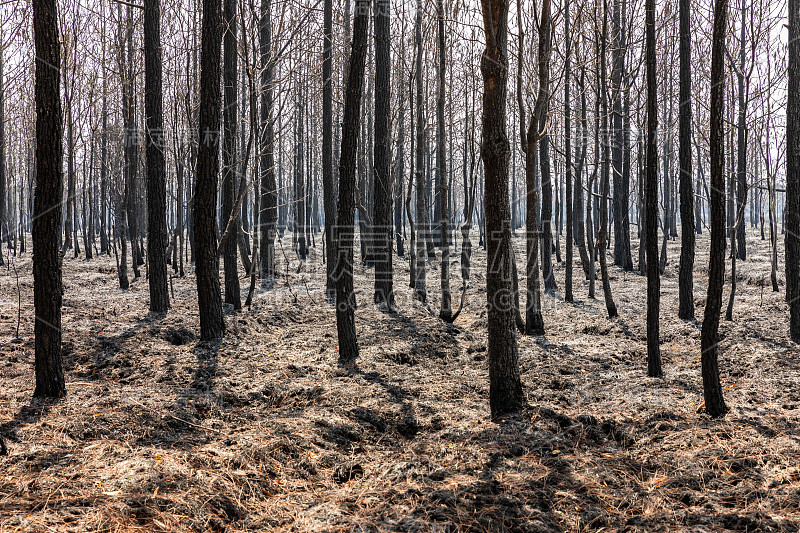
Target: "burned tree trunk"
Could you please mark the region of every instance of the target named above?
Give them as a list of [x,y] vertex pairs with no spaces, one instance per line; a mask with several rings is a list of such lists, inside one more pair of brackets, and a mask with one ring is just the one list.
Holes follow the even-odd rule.
[[660,279],[657,234],[657,215],[658,177],[657,173],[658,157],[657,139],[658,121],[656,75],[655,0],[646,0],[646,66],[647,100],[646,172],[645,185],[646,189],[645,212],[646,225],[645,234],[647,273],[647,335],[648,375],[653,378],[662,376],[659,335]]
[[162,85],[162,61],[160,27],[160,0],[145,0],[144,7],[145,91],[145,108],[147,127],[146,142],[147,175],[148,267],[150,302],[150,311],[160,313],[166,312],[169,308],[169,297],[167,283],[166,251],[167,245],[166,210],[166,174],[164,148]]
[[52,65],[60,65],[60,53],[57,5],[56,0],[33,0],[33,21],[35,48],[36,155],[36,182],[32,228],[34,254],[33,265],[35,322],[34,326],[35,344],[35,384],[34,397],[60,398],[66,395],[65,383],[61,357],[61,335],[62,275],[61,257],[58,244],[61,223],[63,174],[62,167],[62,132],[63,122],[61,105],[59,72]]
[[393,293],[392,241],[392,185],[390,169],[391,144],[390,120],[391,108],[390,101],[391,95],[390,86],[391,76],[389,0],[376,0],[375,21],[375,113],[374,174],[374,202],[372,235],[374,240],[373,247],[375,263],[374,302],[391,308],[394,302]]
[[728,0],[715,0],[711,72],[711,111],[710,116],[711,184],[710,199],[711,221],[711,245],[709,271],[708,292],[701,333],[701,361],[706,411],[713,417],[723,416],[727,410],[723,397],[718,368],[718,331],[723,292],[725,241],[725,193],[724,124],[723,120],[725,91],[724,76],[724,53]]
[[221,0],[203,0],[201,67],[199,122],[200,141],[198,145],[196,179],[193,212],[193,217],[196,270],[201,336],[201,340],[210,340],[222,337],[225,330],[222,308],[217,247],[216,217],[217,179],[219,172],[219,136],[221,103],[220,84],[220,57],[223,26]]
[[484,163],[485,179],[484,193],[486,205],[487,276],[488,332],[488,352],[490,383],[490,400],[491,416],[495,418],[521,409],[524,401],[520,377],[511,281],[512,272],[511,255],[510,208],[508,202],[508,168],[510,148],[506,130],[507,73],[508,69],[507,45],[509,0],[481,0],[486,46],[481,62],[481,71],[484,79],[482,142],[481,154]]
[[800,2],[796,0],[789,0],[789,75],[787,109],[787,188],[786,223],[786,259],[785,263],[787,286],[787,299],[790,309],[790,336],[794,342],[800,343]]
[[[237,42],[237,0],[225,0],[224,7],[224,71],[223,75],[224,95],[223,120],[224,126],[222,155],[223,159],[222,179],[223,189],[222,222],[223,229],[230,224],[230,219],[238,215],[234,207],[237,187],[236,136],[237,138],[237,67],[238,63]],[[237,237],[239,224],[235,223],[223,245],[223,256],[225,280],[225,303],[232,305],[235,310],[241,309],[241,298],[237,264]]]
[[353,258],[356,186],[355,181],[355,164],[358,142],[361,101],[364,84],[364,76],[367,46],[367,34],[371,0],[357,0],[353,24],[353,37],[348,72],[344,114],[342,126],[342,141],[340,163],[339,196],[337,206],[338,215],[335,234],[336,238],[337,256],[335,275],[336,281],[336,311],[339,352],[338,365],[343,366],[354,365],[359,351],[358,347],[354,313],[356,304],[353,283]]
[[695,225],[693,208],[691,131],[691,71],[690,0],[680,0],[679,11],[679,40],[679,71],[679,145],[681,233],[681,252],[679,270],[679,304],[678,317],[684,320],[694,320],[693,272],[695,249]]

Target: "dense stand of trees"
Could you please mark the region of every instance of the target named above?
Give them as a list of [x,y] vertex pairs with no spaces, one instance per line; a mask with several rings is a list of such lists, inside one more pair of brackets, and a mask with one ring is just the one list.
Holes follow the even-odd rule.
[[[302,2],[207,0],[185,6],[154,0],[91,7],[69,1],[34,0],[32,43],[24,10],[3,12],[0,64],[0,262],[25,253],[26,233],[32,233],[36,308],[36,396],[62,396],[65,390],[60,362],[61,271],[64,262],[114,255],[121,291],[147,275],[151,312],[169,311],[169,276],[196,275],[202,341],[218,339],[226,332],[219,260],[224,264],[224,303],[241,313],[240,276],[250,276],[249,306],[259,277],[262,291],[279,287],[278,259],[298,261],[298,273],[312,261],[324,261],[325,300],[336,305],[340,365],[353,366],[358,356],[354,270],[356,241],[360,244],[361,262],[374,270],[374,303],[396,310],[394,266],[408,260],[412,293],[427,310],[436,298],[441,320],[453,323],[467,304],[474,230],[488,257],[486,270],[491,411],[494,417],[520,409],[524,402],[518,367],[517,334],[544,335],[547,314],[541,293],[558,295],[562,241],[565,247],[564,298],[568,303],[594,297],[598,277],[609,319],[617,317],[611,264],[633,272],[632,242],[638,242],[638,273],[647,276],[647,333],[648,375],[662,376],[658,318],[666,313],[694,321],[696,307],[693,274],[697,235],[710,229],[709,275],[700,349],[707,411],[716,417],[725,413],[718,370],[718,332],[723,293],[729,280],[727,320],[733,320],[738,261],[748,261],[748,241],[765,240],[770,250],[770,285],[778,293],[784,281],[791,338],[800,340],[800,159],[798,86],[797,1],[789,0],[787,30],[782,10],[716,0],[713,12],[691,0],[536,3],[502,0],[455,4],[441,0],[374,0]],[[677,238],[680,214],[679,304],[677,310],[661,308],[660,277],[669,275],[668,241]],[[461,301],[453,310],[451,263],[460,261]],[[519,271],[512,241],[524,227],[525,259]],[[439,272],[440,290],[430,290],[426,273]],[[777,253],[780,233],[785,235],[785,257]],[[520,276],[524,278],[524,314],[520,308]],[[694,59],[711,56],[710,68]],[[783,258],[784,280],[777,275]]]

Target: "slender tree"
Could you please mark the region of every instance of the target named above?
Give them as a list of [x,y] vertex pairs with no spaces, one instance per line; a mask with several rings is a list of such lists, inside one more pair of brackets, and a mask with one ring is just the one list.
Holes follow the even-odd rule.
[[678,317],[684,320],[694,320],[693,272],[695,249],[695,222],[693,216],[692,161],[691,136],[691,69],[690,0],[680,0],[679,5],[679,155],[680,176],[679,180],[681,221],[681,250],[679,270],[679,304]]
[[[332,0],[324,0],[323,59],[322,65],[323,73],[323,99],[322,152],[323,206],[325,219],[324,232],[324,239],[326,250],[326,299],[331,302],[335,301],[335,280],[333,274],[336,258],[336,251],[333,241],[333,235],[336,213],[336,194],[333,161],[333,96],[332,73],[333,22],[332,9]],[[272,0],[266,0],[266,4]]]
[[790,309],[790,336],[794,342],[800,343],[800,0],[789,0],[789,66],[788,71],[789,77],[787,103],[787,123],[786,128],[787,142],[786,221],[785,247],[786,251],[785,272],[787,283],[787,299]]
[[565,256],[566,260],[565,271],[565,301],[572,303],[573,299],[573,184],[571,154],[571,108],[570,93],[571,61],[570,4],[569,0],[565,0],[564,11],[564,28],[566,43],[564,74],[564,124],[565,134],[564,138],[565,172],[566,232],[565,243],[566,249]]
[[[610,145],[611,136],[608,130],[608,103],[607,84],[598,81],[598,85],[602,87],[603,129],[603,146],[602,181],[600,219],[598,231],[598,256],[600,261],[604,298],[609,318],[617,317],[618,313],[612,294],[606,254],[608,238],[608,205],[610,184],[609,173],[609,165],[613,150]],[[606,64],[607,20],[607,6],[605,6],[601,41],[600,70],[602,79],[606,80]]]
[[[3,60],[4,50],[0,44],[0,246],[4,241],[7,234],[6,211],[6,160],[5,121],[5,102],[6,96],[4,88],[4,81]],[[0,267],[4,264],[2,251],[0,249]],[[0,34],[0,43],[2,42],[2,34]]]
[[[237,180],[236,142],[238,113],[237,96],[238,43],[237,36],[237,0],[224,0],[224,60],[223,74],[224,96],[223,119],[224,130],[222,155],[223,159],[222,176],[223,197],[222,214],[222,227],[225,228],[230,222],[231,217],[237,217],[238,211],[235,207]],[[232,305],[235,310],[241,309],[241,298],[237,264],[237,243],[238,225],[232,229],[222,245],[225,280],[225,303]]]
[[[747,182],[747,155],[748,133],[746,118],[748,95],[746,85],[745,63],[746,51],[746,34],[745,30],[746,22],[747,4],[742,1],[740,32],[739,64],[736,73],[738,84],[737,140],[737,165],[736,174],[737,178],[736,193],[736,212],[744,213],[748,193]],[[741,216],[734,221],[737,225],[735,229],[736,239],[736,257],[741,260],[746,260],[746,227]],[[733,301],[731,297],[731,307]]]
[[[553,190],[550,167],[550,122],[548,118],[550,99],[550,67],[552,22],[549,5],[546,12],[543,2],[539,33],[539,58],[540,64],[539,95],[537,99],[539,110],[537,117],[539,131],[538,138],[539,160],[541,183],[541,217],[540,221],[541,229],[541,247],[542,275],[546,292],[553,294],[557,291],[557,284],[555,279],[552,260],[553,250],[552,220],[553,214]],[[542,99],[540,105],[538,98]]]
[[659,332],[660,296],[660,279],[657,234],[658,184],[658,151],[657,142],[658,118],[656,76],[655,0],[646,0],[646,61],[647,109],[646,164],[645,237],[647,272],[647,337],[648,375],[652,377],[662,377]]
[[160,0],[145,0],[144,5],[145,102],[145,109],[147,126],[146,139],[147,179],[147,210],[148,232],[147,250],[149,266],[150,311],[160,313],[166,312],[169,308],[169,298],[167,282],[166,248],[167,244],[166,209],[166,173],[164,153],[164,145],[162,86],[162,60],[160,26]]
[[[261,227],[261,276],[263,286],[272,288],[275,276],[275,243],[277,216],[278,191],[275,177],[273,104],[274,94],[274,61],[272,49],[272,25],[271,18],[272,0],[262,0],[260,25],[261,87],[260,126],[261,127],[260,190],[261,207],[259,215]],[[326,232],[329,225],[326,209]]]
[[481,156],[483,160],[485,176],[484,194],[486,206],[487,275],[488,333],[488,352],[490,383],[490,415],[494,418],[522,409],[524,401],[519,369],[512,291],[510,208],[508,201],[508,172],[510,149],[506,128],[507,75],[508,67],[507,45],[509,0],[481,0],[486,47],[480,64],[484,82],[482,140]]
[[219,150],[220,146],[219,131],[221,123],[220,58],[223,27],[221,0],[203,0],[199,129],[199,140],[193,213],[195,256],[196,260],[196,276],[200,319],[201,341],[222,338],[225,330],[222,307],[217,250],[216,212],[217,182],[219,171]]
[[361,100],[363,94],[365,65],[368,42],[367,37],[371,0],[356,0],[353,22],[353,33],[348,71],[344,113],[342,128],[342,141],[339,168],[339,194],[337,206],[337,221],[335,230],[337,257],[335,272],[336,282],[336,311],[340,366],[354,366],[359,351],[358,347],[354,313],[356,304],[353,282],[353,260],[355,204],[356,200],[355,165],[358,146],[358,133],[360,128]]
[[375,58],[375,120],[374,129],[375,137],[373,153],[374,185],[373,236],[374,240],[375,264],[374,302],[393,307],[392,240],[392,179],[390,171],[391,145],[390,119],[391,107],[390,5],[390,0],[375,0],[374,26]]
[[415,255],[416,263],[414,267],[415,276],[414,283],[415,297],[422,302],[427,302],[426,278],[427,247],[429,227],[425,180],[425,126],[423,114],[424,97],[423,93],[422,64],[423,47],[422,38],[422,17],[423,13],[422,0],[417,0],[415,28],[416,63],[416,144],[415,165],[414,169],[416,181],[416,248]]
[[725,92],[724,77],[725,31],[727,26],[728,0],[715,0],[712,48],[711,77],[710,143],[711,159],[711,189],[710,193],[711,227],[711,244],[709,270],[708,291],[701,333],[701,361],[706,411],[713,417],[723,416],[727,410],[723,397],[718,368],[718,330],[721,310],[724,272],[725,234],[725,196],[724,105]]
[[448,193],[449,187],[446,169],[445,132],[445,98],[446,53],[444,0],[437,0],[438,51],[439,59],[438,63],[437,116],[437,169],[439,188],[441,251],[440,277],[442,294],[441,298],[439,315],[442,320],[450,322],[453,318],[450,285],[450,245],[449,224],[450,214],[448,202]]
[[57,6],[56,0],[33,0],[33,20],[35,51],[36,153],[36,182],[32,226],[35,323],[35,397],[59,398],[67,395],[61,358],[61,335],[62,275],[61,257],[58,244],[61,223],[63,187],[62,154],[62,131],[63,125],[59,77],[60,53]]

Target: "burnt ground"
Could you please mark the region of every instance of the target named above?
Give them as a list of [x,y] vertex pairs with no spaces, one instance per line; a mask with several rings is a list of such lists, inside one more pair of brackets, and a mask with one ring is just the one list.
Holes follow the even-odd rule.
[[[16,343],[17,281],[13,269],[0,272],[0,432],[7,439],[8,455],[0,457],[0,531],[18,531],[560,531],[798,531],[800,524],[800,348],[788,341],[785,294],[770,291],[767,243],[750,238],[750,258],[739,266],[739,284],[733,322],[721,322],[721,373],[730,414],[716,421],[703,414],[699,356],[700,323],[676,319],[678,242],[669,242],[670,261],[662,283],[661,331],[664,379],[646,378],[645,278],[613,268],[611,283],[621,317],[609,321],[602,300],[588,300],[585,282],[579,276],[572,305],[560,297],[544,296],[546,337],[519,338],[521,370],[529,406],[519,416],[489,421],[484,256],[478,248],[466,308],[454,325],[445,325],[409,296],[407,261],[396,260],[398,312],[388,313],[371,305],[372,270],[356,268],[360,305],[356,317],[361,350],[357,371],[338,370],[334,309],[324,302],[320,247],[298,271],[298,261],[282,262],[278,288],[258,294],[252,309],[227,316],[228,334],[222,342],[210,345],[197,343],[198,323],[194,276],[173,280],[173,308],[166,317],[147,316],[147,280],[136,280],[128,293],[118,290],[113,258],[65,261],[64,345],[68,398],[56,403],[33,402],[32,277],[30,255],[16,259],[22,300],[21,342]],[[695,276],[696,317],[703,317],[708,237],[700,237]],[[428,274],[432,310],[438,310],[438,268]],[[454,262],[452,287],[457,294],[459,270]],[[560,263],[555,274],[562,290],[564,266]],[[522,262],[522,239],[517,238],[518,261]]]

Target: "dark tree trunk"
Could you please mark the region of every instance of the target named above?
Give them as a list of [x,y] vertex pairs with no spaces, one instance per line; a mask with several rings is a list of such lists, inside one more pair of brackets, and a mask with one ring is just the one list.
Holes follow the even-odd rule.
[[630,239],[629,220],[627,215],[628,207],[628,189],[624,174],[624,163],[623,158],[625,145],[623,121],[623,83],[622,79],[624,68],[625,50],[623,45],[622,18],[620,0],[614,0],[612,22],[612,100],[613,104],[612,127],[612,147],[611,151],[614,191],[613,195],[614,231],[614,263],[629,272],[633,268],[630,247]]
[[[394,228],[396,243],[396,254],[400,257],[405,257],[404,242],[404,231],[403,216],[405,192],[404,193],[405,173],[405,154],[404,150],[405,142],[405,95],[402,70],[402,65],[398,65],[398,123],[398,130],[395,153],[395,166],[394,171],[395,175],[394,208]],[[404,48],[399,55],[398,63],[404,60]]]
[[[604,298],[609,318],[615,318],[618,313],[612,294],[606,254],[608,239],[607,235],[608,229],[608,210],[610,182],[609,170],[611,155],[611,137],[608,126],[608,103],[607,84],[603,81],[598,80],[598,84],[603,88],[604,94],[602,98],[603,116],[603,146],[602,179],[600,219],[598,234],[598,256],[600,261]],[[607,23],[607,9],[604,8],[603,29],[602,29],[600,62],[601,66],[601,79],[606,81],[606,61]],[[619,211],[614,218],[619,218]],[[617,130],[615,124],[615,136]],[[619,154],[621,161],[621,150]]]
[[748,134],[746,122],[746,115],[747,101],[744,72],[746,48],[745,41],[746,7],[743,2],[740,32],[740,47],[739,68],[737,72],[738,84],[738,112],[737,135],[737,166],[736,211],[738,215],[735,221],[736,227],[736,253],[738,259],[746,260],[746,227],[743,218],[748,193],[746,171],[747,173],[747,140]]
[[[5,125],[4,104],[6,97],[4,90],[3,51],[0,47],[0,244],[4,243],[7,235],[6,216],[6,186],[5,135]],[[4,264],[2,250],[0,250],[0,267]]]
[[[110,255],[110,248],[108,240],[108,234],[107,225],[109,197],[107,174],[107,143],[108,139],[107,126],[107,95],[108,91],[107,84],[108,73],[104,70],[103,75],[102,115],[101,136],[100,182],[100,251]],[[105,17],[102,23],[102,41],[103,65],[105,65],[106,59],[105,53],[106,49],[105,40]]]
[[150,312],[165,313],[170,307],[167,281],[166,251],[167,245],[166,210],[166,175],[164,151],[163,109],[162,94],[162,61],[160,29],[160,0],[145,0],[144,5],[145,100],[145,108],[147,128],[146,137],[147,176],[148,266],[150,300]]
[[219,138],[221,102],[220,85],[220,53],[223,28],[221,0],[203,0],[201,67],[199,122],[200,141],[198,147],[196,179],[193,211],[196,269],[201,335],[202,341],[222,338],[225,330],[222,307],[217,249],[216,216],[217,180],[219,172]]
[[340,162],[339,196],[337,206],[336,240],[337,256],[335,273],[336,283],[336,311],[340,366],[354,366],[359,351],[358,347],[354,313],[356,304],[353,283],[353,262],[355,202],[356,189],[355,184],[355,165],[357,150],[367,48],[367,35],[371,0],[357,0],[353,23],[353,36],[348,71],[345,105],[342,127],[342,140]]
[[127,13],[125,41],[126,45],[126,58],[123,68],[125,73],[122,87],[123,93],[123,111],[125,127],[125,179],[126,183],[125,206],[125,216],[128,233],[124,237],[129,238],[131,243],[131,264],[135,280],[140,277],[139,266],[142,262],[138,242],[140,234],[137,186],[139,134],[136,124],[136,99],[134,89],[135,79],[133,35],[134,27],[132,7],[128,5]]
[[[490,386],[490,408],[493,419],[523,408],[524,398],[520,379],[512,291],[510,212],[508,196],[508,168],[510,148],[506,130],[507,73],[508,69],[507,45],[509,0],[481,0],[486,46],[481,62],[481,70],[484,81],[482,143],[481,153],[484,165],[485,178],[484,195],[486,204],[487,276],[488,331],[488,351]],[[549,14],[542,19],[549,21]],[[534,130],[538,127],[534,121]]]
[[584,198],[583,194],[584,186],[582,175],[586,159],[588,144],[588,134],[587,105],[585,83],[586,70],[585,65],[581,62],[580,90],[581,100],[581,115],[580,120],[581,134],[580,138],[581,150],[577,158],[577,165],[575,175],[575,183],[573,204],[574,216],[575,235],[580,258],[585,277],[589,280],[590,274],[590,257],[587,251],[586,234],[584,215]]
[[541,240],[542,274],[546,293],[554,294],[558,289],[553,271],[552,257],[553,253],[552,219],[553,213],[553,188],[551,179],[549,147],[550,140],[550,128],[547,116],[549,112],[550,88],[549,66],[550,58],[551,21],[547,20],[540,28],[540,39],[546,47],[547,78],[540,77],[540,96],[544,99],[541,110],[537,120],[540,133],[539,144],[539,158],[542,196],[541,194]]
[[437,172],[439,188],[439,197],[441,254],[440,271],[441,288],[442,292],[439,317],[445,321],[452,322],[452,309],[450,283],[450,244],[449,225],[450,215],[448,202],[449,194],[448,176],[446,167],[445,138],[445,91],[446,55],[444,16],[444,0],[437,0],[438,44],[439,59],[438,64],[437,125],[438,130],[437,163]]
[[393,303],[392,229],[392,180],[390,170],[391,146],[390,118],[391,110],[391,93],[390,89],[391,75],[390,36],[390,0],[375,0],[374,34],[375,48],[375,122],[374,126],[375,140],[373,155],[374,178],[373,249],[375,263],[374,302],[392,307]]
[[790,334],[793,341],[800,344],[800,2],[796,0],[789,0],[789,49],[788,72],[789,76],[787,106],[787,182],[785,215],[786,233],[785,239],[786,255],[785,267],[787,284],[787,299],[790,309]]
[[570,100],[571,48],[570,21],[569,17],[570,3],[566,0],[564,8],[564,29],[566,40],[564,75],[564,123],[565,135],[564,140],[565,172],[566,233],[565,244],[566,248],[565,253],[566,262],[565,279],[565,301],[573,303],[573,186],[571,152],[571,104]]
[[[333,236],[336,214],[336,189],[333,166],[333,109],[332,62],[333,29],[332,14],[332,0],[325,0],[324,5],[323,66],[323,125],[322,138],[323,206],[325,219],[324,230],[324,241],[326,249],[326,299],[332,303],[335,299],[335,288],[336,282],[333,276],[333,271],[336,259],[336,251],[333,241]],[[266,4],[272,0],[266,0]]]
[[56,0],[33,0],[33,21],[36,65],[35,78],[36,128],[36,182],[32,228],[34,255],[33,264],[35,320],[35,385],[34,397],[60,398],[66,395],[65,383],[61,357],[62,268],[59,247],[63,180],[62,167],[62,118],[59,71],[52,66],[60,64],[60,53],[57,4]]
[[679,304],[678,317],[684,320],[694,320],[693,272],[695,249],[695,225],[693,209],[692,167],[691,130],[692,117],[691,112],[691,69],[690,0],[680,0],[679,11],[679,55],[680,59],[679,76],[679,144],[681,235],[681,252],[679,270]]
[[[538,65],[539,73],[539,86],[534,108],[526,132],[525,109],[522,93],[522,65],[518,63],[517,84],[518,107],[520,116],[520,138],[525,156],[526,190],[526,308],[525,335],[544,335],[544,326],[541,305],[541,296],[539,270],[539,200],[536,180],[537,150],[540,137],[540,124],[545,113],[545,103],[548,96],[550,46],[549,39],[544,38],[550,32],[550,1],[544,0],[542,7],[542,23],[539,28]],[[518,52],[521,57],[524,49],[524,33],[520,31]],[[518,1],[518,26],[522,28],[520,3]]]
[[304,114],[305,106],[303,89],[299,89],[297,94],[296,127],[295,152],[294,185],[294,227],[297,243],[297,249],[298,255],[301,261],[305,261],[307,256],[306,225],[305,217],[306,213],[306,190],[304,182]]
[[428,219],[428,214],[425,181],[425,135],[423,113],[424,99],[422,77],[422,16],[423,10],[421,0],[418,0],[415,27],[416,65],[416,152],[415,156],[416,198],[416,250],[415,255],[416,263],[414,269],[416,277],[414,281],[415,297],[423,303],[427,298],[426,281],[426,270],[428,233],[430,226]]
[[711,221],[711,244],[709,270],[708,292],[701,333],[701,363],[706,411],[713,417],[723,416],[727,410],[723,397],[718,368],[718,331],[722,299],[724,273],[725,233],[725,195],[724,112],[725,86],[724,81],[724,51],[728,4],[728,0],[716,0],[715,5],[712,48],[711,79],[710,143],[711,157],[711,195],[710,199]]
[[[262,284],[271,288],[275,278],[275,243],[277,216],[278,194],[275,176],[273,107],[274,83],[274,63],[272,49],[272,27],[271,16],[272,0],[262,0],[261,7],[260,34],[260,52],[262,69],[261,78],[261,106],[260,115],[261,127],[260,190],[261,206],[259,216],[261,227],[261,239],[260,250]],[[327,210],[328,201],[326,195],[326,232],[328,231],[329,221]]]
[[657,141],[658,119],[656,75],[655,0],[646,0],[646,63],[647,93],[646,184],[645,218],[646,222],[645,237],[647,272],[647,336],[648,376],[653,377],[662,377],[659,333],[660,295],[660,279],[657,234],[658,174],[657,176],[658,154]]
[[[231,217],[237,217],[238,213],[235,209],[235,204],[237,185],[237,157],[236,147],[238,107],[237,96],[237,70],[238,66],[237,37],[237,0],[225,0],[224,7],[224,70],[223,74],[224,96],[223,119],[224,128],[222,153],[223,157],[223,198],[222,213],[223,229],[229,224]],[[237,264],[237,236],[239,223],[234,221],[234,227],[230,230],[232,234],[223,242],[223,256],[225,280],[225,303],[232,305],[235,310],[241,309],[241,298]]]

